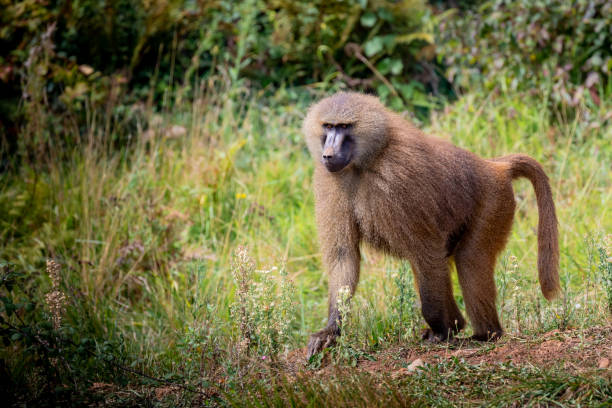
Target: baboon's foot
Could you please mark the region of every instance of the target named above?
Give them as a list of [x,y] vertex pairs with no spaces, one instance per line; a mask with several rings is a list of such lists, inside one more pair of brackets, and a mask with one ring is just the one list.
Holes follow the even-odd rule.
[[495,341],[502,337],[503,333],[503,329],[499,329],[497,330],[493,330],[483,334],[475,334],[470,338],[473,340],[484,342],[490,342]]
[[461,331],[465,326],[465,322],[464,318],[460,314],[449,326],[446,330],[442,331],[435,331],[430,328],[425,329],[422,333],[422,339],[431,343],[450,342],[454,341],[454,335]]
[[334,345],[339,334],[339,330],[335,327],[327,327],[322,330],[311,335],[308,343],[307,352],[307,359],[309,359],[315,354],[321,351],[326,348]]
[[432,343],[440,343],[453,340],[452,332],[449,330],[448,334],[438,333],[434,332],[432,329],[428,328],[422,332],[422,340]]

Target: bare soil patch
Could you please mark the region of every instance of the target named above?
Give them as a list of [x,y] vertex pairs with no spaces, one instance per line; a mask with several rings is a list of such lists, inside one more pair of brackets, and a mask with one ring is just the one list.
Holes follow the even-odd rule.
[[[363,359],[358,362],[357,369],[369,373],[386,373],[394,377],[412,373],[417,367],[423,365],[418,360],[425,364],[435,364],[454,358],[461,359],[472,365],[491,365],[503,363],[511,363],[517,366],[531,365],[543,368],[560,368],[578,373],[591,370],[600,370],[602,375],[612,377],[612,325],[562,331],[554,330],[535,337],[506,336],[494,343],[483,343],[460,339],[452,343],[430,344],[425,343],[407,346],[394,346],[373,354],[374,361]],[[288,356],[289,371],[299,371],[304,368],[306,348],[295,351]],[[335,370],[325,359],[318,374],[330,374]]]

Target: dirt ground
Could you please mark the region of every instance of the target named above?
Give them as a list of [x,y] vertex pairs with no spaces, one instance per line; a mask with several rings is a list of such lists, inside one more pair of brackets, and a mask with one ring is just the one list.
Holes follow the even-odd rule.
[[[494,343],[482,343],[464,340],[459,340],[452,343],[433,344],[423,343],[390,347],[358,361],[355,370],[376,375],[390,375],[392,379],[400,379],[404,376],[412,375],[418,367],[442,362],[454,358],[462,359],[467,364],[486,367],[496,364],[510,362],[516,366],[535,366],[541,368],[553,368],[562,369],[569,373],[595,372],[599,376],[612,380],[612,323],[605,326],[562,331],[554,330],[539,336],[521,337],[506,335]],[[117,404],[126,399],[133,400],[137,394],[143,401],[152,400],[169,400],[179,401],[184,388],[174,385],[124,387],[103,383],[96,383],[90,388],[95,394],[104,395],[104,404]],[[307,370],[311,375],[322,379],[336,375],[338,368],[331,363],[328,354],[317,371],[307,367],[306,360],[306,347],[292,351],[282,365],[274,370],[292,377]],[[213,380],[214,386],[200,391],[200,399],[217,395],[225,380],[222,376]]]
[[[374,354],[374,361],[364,359],[358,362],[357,369],[372,373],[387,373],[394,377],[410,374],[418,366],[426,364],[435,364],[454,357],[462,359],[467,363],[473,365],[492,364],[510,362],[516,365],[533,365],[543,368],[560,367],[576,373],[594,369],[602,370],[602,374],[612,375],[612,324],[604,326],[563,331],[553,330],[537,337],[517,337],[506,335],[495,343],[484,343],[462,340],[451,343],[410,345],[410,347],[398,346],[389,348]],[[294,351],[288,358],[288,366],[297,371],[304,367],[306,348]],[[318,374],[324,374],[332,367],[324,362]]]

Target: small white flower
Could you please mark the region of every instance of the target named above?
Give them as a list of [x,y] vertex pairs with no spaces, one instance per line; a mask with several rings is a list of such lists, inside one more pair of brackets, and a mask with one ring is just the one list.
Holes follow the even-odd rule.
[[576,303],[575,307],[576,309],[580,309],[581,308],[581,304],[580,303]]

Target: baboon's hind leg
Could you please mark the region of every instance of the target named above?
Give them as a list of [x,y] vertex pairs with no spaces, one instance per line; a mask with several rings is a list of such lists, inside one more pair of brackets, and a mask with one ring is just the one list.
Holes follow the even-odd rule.
[[500,324],[496,308],[496,290],[494,278],[494,271],[497,255],[505,246],[512,223],[514,211],[514,198],[510,189],[510,195],[505,194],[505,200],[500,200],[500,205],[493,209],[489,217],[483,217],[466,235],[460,243],[455,254],[455,262],[468,316],[472,324],[474,332],[473,338],[482,341],[495,340],[503,334],[503,330]]
[[485,341],[501,336],[503,332],[497,314],[495,301],[496,297],[496,291],[493,273],[495,259],[488,254],[477,253],[478,249],[472,251],[467,249],[456,255],[456,261],[459,279],[465,303],[468,316],[472,324],[474,332],[473,339]]

